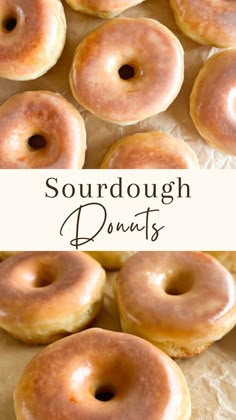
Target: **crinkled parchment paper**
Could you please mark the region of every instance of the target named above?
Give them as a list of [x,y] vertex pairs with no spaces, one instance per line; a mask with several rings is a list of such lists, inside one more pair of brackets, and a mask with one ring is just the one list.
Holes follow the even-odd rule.
[[146,0],[145,2],[125,12],[122,16],[154,18],[160,21],[175,33],[184,47],[185,53],[185,81],[178,97],[166,112],[129,127],[121,127],[101,121],[83,109],[74,101],[69,87],[68,76],[76,47],[85,35],[102,24],[104,20],[84,15],[70,9],[64,2],[68,26],[67,41],[63,54],[57,65],[44,76],[34,81],[26,82],[17,82],[0,79],[0,104],[16,93],[29,90],[47,89],[61,93],[80,110],[85,120],[88,138],[88,147],[85,168],[98,168],[102,158],[109,147],[115,140],[129,134],[159,129],[173,134],[187,141],[197,154],[201,168],[236,168],[236,158],[227,156],[209,147],[199,136],[192,123],[189,113],[189,97],[195,76],[206,59],[217,50],[206,46],[200,46],[183,35],[176,25],[167,0]]
[[[177,360],[185,375],[190,390],[192,405],[192,413],[191,420],[232,420],[236,419],[236,327],[232,331],[219,341],[213,344],[210,348],[200,355],[184,360]],[[22,373],[25,366],[44,346],[30,346],[22,343],[16,340],[8,334],[0,330],[0,420],[15,420],[13,405],[13,392],[16,384]],[[94,326],[116,331],[120,331],[119,318],[113,291],[117,273],[108,273],[103,306],[102,310],[93,324]]]

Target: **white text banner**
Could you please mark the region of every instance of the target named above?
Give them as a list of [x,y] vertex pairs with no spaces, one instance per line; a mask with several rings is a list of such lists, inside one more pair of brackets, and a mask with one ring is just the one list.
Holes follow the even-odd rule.
[[123,250],[236,250],[236,245],[236,176],[236,170],[128,170],[122,171],[112,170],[0,170],[1,197],[0,218],[0,250],[10,250]]

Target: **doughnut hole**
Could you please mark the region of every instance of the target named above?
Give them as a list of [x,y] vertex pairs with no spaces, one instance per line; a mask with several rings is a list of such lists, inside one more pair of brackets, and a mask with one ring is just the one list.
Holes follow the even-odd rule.
[[174,276],[167,279],[164,285],[164,290],[166,294],[173,296],[177,296],[182,295],[190,291],[193,285],[193,281],[192,277],[190,273],[183,272],[179,272]]
[[39,264],[37,267],[33,266],[28,268],[28,269],[23,272],[17,274],[19,275],[21,274],[25,284],[27,287],[36,288],[43,288],[49,286],[56,281],[57,277],[57,275],[56,270],[52,268],[53,267],[48,264]]
[[100,401],[105,402],[109,401],[115,397],[116,393],[116,391],[113,385],[101,385],[103,386],[99,386],[95,391],[94,395],[95,399],[99,400]]
[[37,151],[37,150],[45,148],[47,145],[47,141],[44,136],[43,136],[39,134],[36,134],[29,137],[28,142],[29,149],[32,151]]
[[136,71],[134,66],[130,64],[125,64],[121,66],[118,71],[119,75],[122,80],[130,80],[134,78],[136,74]]
[[[88,357],[87,364],[79,367],[71,374],[71,382],[69,399],[74,402],[79,402],[84,398],[89,399],[95,408],[98,404],[108,404],[122,397],[127,393],[127,389],[132,389],[135,385],[139,378],[134,373],[134,368],[131,363],[127,361],[127,357],[125,353],[122,362],[119,355],[117,354],[111,356],[104,351],[104,355],[98,357],[100,359],[93,360]],[[126,385],[124,390],[124,381]]]
[[10,15],[3,19],[2,24],[2,28],[4,31],[5,32],[9,33],[13,31],[16,28],[17,24],[17,19],[14,15]]
[[125,355],[122,362],[120,361],[118,356],[113,356],[109,361],[109,356],[104,355],[104,361],[101,360],[98,367],[97,372],[95,372],[95,379],[92,391],[93,396],[95,401],[100,402],[107,403],[111,402],[117,398],[121,398],[124,392],[124,381],[127,388],[132,389],[135,383],[138,378],[134,378],[133,370],[132,366],[128,366]]
[[35,288],[41,288],[46,287],[50,285],[54,282],[56,278],[55,274],[50,267],[42,267],[37,274],[34,281],[33,286]]
[[[7,149],[11,148],[11,153],[8,159],[8,167],[15,168],[24,169],[28,168],[32,169],[37,168],[44,168],[51,165],[61,155],[62,151],[61,139],[56,140],[56,134],[50,136],[43,131],[35,132],[35,127],[26,124],[23,129],[23,130],[19,128],[19,132],[9,134],[3,143],[3,152],[7,153]],[[44,131],[47,132],[47,126]]]

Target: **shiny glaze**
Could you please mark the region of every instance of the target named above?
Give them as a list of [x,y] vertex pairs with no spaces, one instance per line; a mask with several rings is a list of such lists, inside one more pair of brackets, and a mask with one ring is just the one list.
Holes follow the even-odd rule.
[[[183,50],[177,38],[165,27],[156,21],[149,19],[116,18],[106,23],[86,37],[77,48],[70,73],[70,82],[73,95],[80,104],[101,119],[122,125],[128,125],[156,114],[163,111],[170,105],[177,95],[183,82]],[[129,65],[135,69],[135,76],[128,80],[123,80],[119,75],[119,69],[125,65]]]
[[219,47],[236,47],[236,4],[234,0],[201,0],[201,5],[199,8],[199,0],[170,0],[170,4],[174,12],[177,24],[184,33],[195,41],[201,44],[213,45]]
[[[0,169],[53,168],[61,169],[68,168],[81,168],[84,164],[86,145],[86,135],[84,123],[80,113],[68,102],[60,95],[52,92],[42,91],[20,93],[11,98],[4,104],[0,108]],[[42,135],[45,139],[47,143],[42,149],[32,150],[28,144],[28,139],[35,134]]]
[[0,264],[0,326],[25,342],[47,343],[71,332],[77,331],[88,324],[95,316],[99,309],[105,281],[105,272],[98,263],[89,256],[83,253],[78,252],[24,252],[9,258]]
[[[17,386],[14,397],[17,420],[25,420],[29,419],[42,420],[49,419],[72,420],[78,419],[89,420],[117,420],[141,420],[145,419],[154,420],[187,420],[190,416],[190,405],[189,394],[184,377],[179,367],[166,355],[142,339],[125,334],[98,329],[90,329],[54,343],[41,352],[26,368],[22,377]],[[113,388],[115,396],[109,401],[105,402],[97,400],[94,396],[96,390],[101,387]]]
[[[60,0],[17,0],[17,2],[13,0],[1,0],[1,6],[0,19],[1,23],[0,30],[0,77],[16,80],[30,80],[38,77],[45,73],[56,63],[60,56],[65,43],[66,31],[66,22],[63,7]],[[2,23],[6,19],[15,17],[17,21],[16,27],[10,32],[6,31]]]
[[166,133],[160,132],[148,132],[144,133],[138,133],[123,138],[114,143],[104,158],[100,168],[113,169],[179,169],[198,168],[198,162],[197,157],[193,151],[185,142],[180,139],[175,138]]
[[205,343],[210,343],[220,338],[236,324],[236,300],[235,283],[230,273],[211,256],[198,252],[140,252],[131,257],[123,267],[118,277],[117,290],[117,296],[121,317],[121,321],[125,327],[125,331],[139,335],[153,342],[166,342],[173,343],[178,346],[188,348],[201,346]]
[[213,147],[218,149],[229,155],[236,155],[236,49],[229,49],[218,53],[213,56],[204,64],[197,77],[194,84],[190,99],[190,113],[193,121],[202,138]]

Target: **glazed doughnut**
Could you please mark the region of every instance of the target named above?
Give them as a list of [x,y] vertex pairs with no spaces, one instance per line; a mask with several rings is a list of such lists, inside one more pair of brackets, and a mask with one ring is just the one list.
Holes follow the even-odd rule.
[[73,94],[78,103],[95,115],[103,120],[117,124],[124,125],[132,124],[166,110],[176,97],[182,85],[184,68],[182,47],[177,38],[165,26],[154,20],[148,19],[116,18],[106,23],[87,36],[79,45],[76,51],[70,74],[70,83]]
[[19,93],[11,98],[0,107],[0,169],[54,168],[56,169],[75,168],[81,168],[84,164],[86,145],[86,134],[83,120],[79,112],[65,99],[61,95],[51,92],[43,91]]
[[0,19],[1,23],[0,34],[0,77],[15,80],[29,80],[37,78],[44,74],[55,65],[59,58],[64,47],[66,36],[66,21],[63,7],[61,1],[57,0],[16,0],[1,0],[1,4]]
[[130,256],[131,256],[136,252],[130,251],[89,251],[87,253],[97,260],[102,266],[108,270],[115,270],[120,269]]
[[116,288],[122,330],[142,337],[153,343],[172,357],[186,357],[201,353],[211,344],[225,335],[236,323],[236,295],[234,279],[231,275],[217,260],[206,254],[199,252],[140,252],[131,257],[119,272]]
[[199,0],[170,0],[170,5],[174,13],[177,24],[184,34],[193,40],[201,44],[213,45],[217,47],[236,47],[236,5],[234,1],[217,0],[202,0],[199,8]]
[[116,16],[126,9],[130,8],[139,4],[145,0],[66,0],[69,5],[75,10],[82,12],[86,14],[94,15],[103,18],[111,18]]
[[232,272],[236,272],[236,251],[207,251],[207,253],[211,255],[220,261],[228,270]]
[[7,331],[20,340],[30,343],[48,343],[74,332],[79,331],[87,326],[95,317],[100,309],[105,281],[105,273],[101,266],[89,256],[80,252],[25,252],[8,258],[0,264],[0,327]]
[[196,155],[190,147],[183,141],[163,132],[148,132],[144,133],[138,133],[123,138],[114,143],[105,156],[100,167],[103,169],[179,169],[198,168],[198,160]]
[[231,155],[236,155],[236,135],[235,114],[236,92],[236,49],[228,49],[214,55],[205,63],[195,80],[190,99],[190,113],[194,124],[196,128],[205,141],[215,148],[220,150],[225,153]]
[[38,354],[26,367],[14,393],[14,406],[17,420],[25,420],[29,419],[40,420],[48,419],[53,420],[76,420],[80,419],[87,420],[140,420],[144,419],[153,420],[189,420],[191,412],[190,397],[184,376],[177,364],[162,352],[144,340],[130,335],[98,329],[90,329],[58,341],[52,344]]

